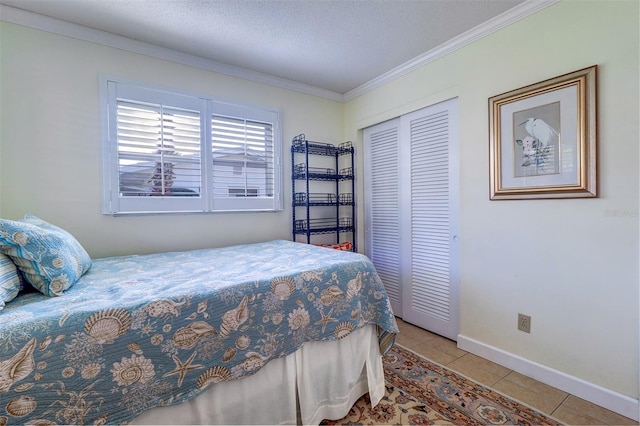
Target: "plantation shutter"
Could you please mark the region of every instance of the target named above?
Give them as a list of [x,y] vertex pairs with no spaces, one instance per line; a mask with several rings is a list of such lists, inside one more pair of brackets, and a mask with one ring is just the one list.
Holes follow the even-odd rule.
[[367,235],[367,254],[374,265],[382,281],[390,299],[393,310],[398,315],[402,314],[401,303],[400,228],[399,153],[399,118],[365,130],[364,137],[366,146],[365,155],[366,172],[365,183],[365,192],[368,207],[365,231]]
[[189,196],[196,196],[200,195],[201,169],[200,115],[198,111],[191,111],[160,104],[146,104],[124,100],[117,100],[117,136],[119,192],[121,197],[162,196],[166,197]]
[[100,95],[103,100],[103,213],[115,215],[126,214],[250,211],[277,211],[283,208],[281,193],[282,189],[280,115],[278,111],[220,101],[204,96],[102,78],[104,85]]
[[212,188],[214,199],[220,199],[242,197],[253,197],[272,198],[274,194],[274,142],[273,125],[269,123],[248,120],[243,118],[229,117],[214,114],[211,121],[211,144],[213,160],[213,179]]

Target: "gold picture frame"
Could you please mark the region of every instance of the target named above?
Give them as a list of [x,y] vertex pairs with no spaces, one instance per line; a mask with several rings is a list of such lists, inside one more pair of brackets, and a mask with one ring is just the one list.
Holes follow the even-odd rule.
[[490,153],[490,200],[519,199],[597,197],[597,183],[596,84],[597,65],[589,67],[491,97],[489,101]]

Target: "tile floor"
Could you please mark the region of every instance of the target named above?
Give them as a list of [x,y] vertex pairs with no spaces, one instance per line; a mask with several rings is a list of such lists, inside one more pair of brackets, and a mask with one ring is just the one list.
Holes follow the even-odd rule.
[[455,342],[405,322],[398,318],[400,333],[396,339],[397,343],[429,359],[497,391],[507,395],[553,417],[566,425],[638,425],[638,422],[525,376],[482,358],[457,348]]

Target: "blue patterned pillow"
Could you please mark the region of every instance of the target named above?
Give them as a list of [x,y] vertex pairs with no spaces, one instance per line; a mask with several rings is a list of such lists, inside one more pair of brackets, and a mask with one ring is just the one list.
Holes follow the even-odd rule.
[[77,240],[69,233],[34,216],[28,215],[21,221],[14,221],[0,218],[0,252],[9,256],[21,271],[26,281],[46,296],[59,296],[76,282],[90,267],[92,263],[91,258]]
[[0,311],[5,305],[5,304],[14,299],[22,288],[23,286],[23,282],[16,266],[8,256],[0,253]]

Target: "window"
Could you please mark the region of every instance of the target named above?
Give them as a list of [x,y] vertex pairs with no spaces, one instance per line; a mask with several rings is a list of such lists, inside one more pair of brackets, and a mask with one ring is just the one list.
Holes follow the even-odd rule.
[[142,86],[104,78],[103,82],[105,135],[104,140],[104,179],[103,214],[190,212],[261,211],[281,210],[281,161],[280,116],[278,112],[218,101],[207,97]]

